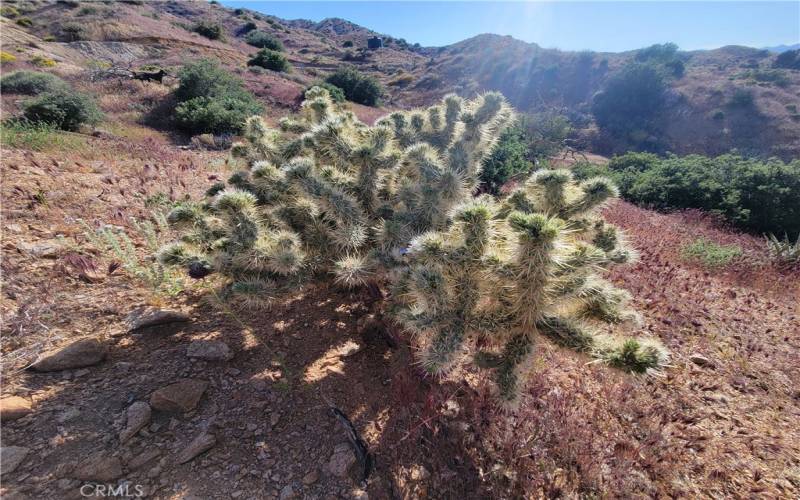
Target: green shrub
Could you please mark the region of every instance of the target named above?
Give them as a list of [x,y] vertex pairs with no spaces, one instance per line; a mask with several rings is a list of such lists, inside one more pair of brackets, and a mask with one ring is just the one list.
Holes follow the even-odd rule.
[[785,163],[778,159],[760,160],[729,154],[712,158],[698,155],[660,157],[644,153],[630,153],[613,158],[607,166],[610,175],[616,182],[623,197],[633,202],[663,208],[697,208],[720,214],[734,224],[747,230],[760,233],[769,232],[793,236],[800,233],[800,159]]
[[487,191],[494,194],[498,193],[500,188],[513,177],[526,174],[532,170],[534,165],[528,158],[528,151],[524,128],[516,124],[507,128],[500,136],[497,143],[488,156],[484,159],[480,178]]
[[342,47],[346,48],[350,48],[354,46],[354,42],[351,40],[347,40],[343,42]]
[[68,42],[75,41],[86,40],[88,37],[88,33],[86,27],[82,24],[70,22],[61,26],[60,30],[60,34],[63,40]]
[[328,91],[328,93],[332,101],[336,103],[340,103],[345,102],[346,98],[343,90],[336,86],[326,82],[316,82],[304,91],[304,96],[311,89],[314,87],[318,87],[323,88]]
[[265,48],[258,51],[247,63],[248,66],[259,66],[271,70],[281,72],[286,72],[290,70],[290,65],[285,55],[279,52]]
[[93,97],[67,88],[59,88],[41,94],[36,98],[26,101],[23,105],[24,110],[23,115],[27,120],[36,123],[47,123],[64,130],[75,131],[83,124],[97,124],[102,118],[102,114]]
[[252,32],[257,29],[257,25],[254,22],[250,21],[246,23],[239,29],[239,34],[248,34]]
[[704,238],[699,238],[691,243],[683,247],[681,252],[684,258],[691,260],[698,260],[708,267],[721,267],[729,264],[736,258],[742,256],[742,249],[737,245],[720,245]]
[[209,21],[200,21],[192,27],[192,31],[201,35],[202,36],[212,40],[219,40],[223,38],[223,30],[222,26],[217,23]]
[[243,87],[242,81],[218,66],[215,62],[208,60],[200,60],[185,65],[178,73],[179,84],[173,95],[177,103],[175,110],[175,118],[180,127],[191,133],[214,133],[237,132],[242,128],[246,119],[252,115],[261,113],[263,109],[254,96]]
[[334,73],[328,76],[325,81],[341,89],[348,100],[369,106],[376,106],[383,94],[383,90],[378,80],[373,77],[363,74],[350,65],[339,69]]
[[198,97],[179,103],[175,109],[175,117],[178,125],[184,129],[193,133],[213,133],[218,134],[240,129],[247,117],[251,115],[253,110],[250,104],[244,101],[231,97],[212,98],[206,97]]
[[76,16],[85,16],[96,15],[99,11],[96,7],[91,5],[87,5],[80,8],[76,14]]
[[54,90],[66,86],[66,82],[53,74],[29,71],[19,71],[6,75],[0,80],[0,89],[3,93],[32,95]]
[[33,22],[30,18],[26,17],[21,17],[16,19],[15,23],[20,26],[25,27],[29,27],[33,26]]
[[11,6],[2,6],[0,9],[0,13],[3,17],[12,18],[16,18],[20,14],[19,10],[15,7]]
[[257,48],[264,48],[280,52],[284,51],[284,47],[281,41],[274,36],[266,32],[259,30],[248,32],[245,38],[246,43]]

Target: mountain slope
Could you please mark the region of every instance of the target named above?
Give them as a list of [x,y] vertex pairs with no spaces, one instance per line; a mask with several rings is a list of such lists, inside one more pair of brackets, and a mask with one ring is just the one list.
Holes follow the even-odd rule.
[[[286,20],[244,9],[228,9],[207,2],[167,2],[95,4],[88,11],[77,2],[41,3],[23,13],[34,22],[28,29],[4,21],[4,46],[23,55],[21,59],[38,53],[51,54],[61,66],[75,71],[104,64],[134,67],[146,64],[158,64],[174,72],[186,60],[212,56],[244,78],[252,91],[269,105],[271,114],[297,106],[305,88],[346,63],[381,80],[387,92],[383,104],[389,108],[429,105],[450,91],[466,96],[489,90],[501,90],[518,110],[526,112],[557,111],[570,117],[578,130],[579,143],[603,153],[619,152],[629,146],[623,141],[611,139],[593,125],[592,99],[624,65],[636,60],[639,51],[620,53],[570,52],[544,48],[506,36],[484,34],[441,48],[412,47],[403,40],[382,35],[386,46],[377,50],[366,50],[367,39],[380,34],[343,19],[331,18],[322,21]],[[678,53],[686,68],[682,77],[668,79],[667,106],[659,118],[658,142],[671,152],[716,154],[736,148],[746,153],[787,158],[800,156],[800,71],[772,69],[775,56],[767,50],[742,47],[725,47],[713,50]],[[246,22],[281,39],[294,70],[289,74],[247,71],[245,62],[256,49],[244,43]],[[195,24],[202,21],[220,24],[225,36],[220,40],[209,40],[191,31]],[[81,41],[67,41],[64,30],[78,23]],[[743,92],[751,96],[751,106],[737,106],[734,102]],[[358,109],[366,120],[379,113]],[[24,38],[31,35],[39,38],[36,42]]]

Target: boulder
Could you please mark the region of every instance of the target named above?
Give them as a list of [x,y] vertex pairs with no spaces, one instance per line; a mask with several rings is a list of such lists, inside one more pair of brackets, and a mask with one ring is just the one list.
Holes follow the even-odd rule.
[[187,322],[190,320],[189,316],[179,311],[157,309],[148,307],[137,309],[128,314],[124,321],[127,328],[128,333],[134,332],[141,329]]
[[23,242],[17,243],[16,247],[20,252],[39,258],[56,258],[62,250],[63,248],[61,244],[55,241],[44,241],[42,242]]
[[6,422],[16,420],[25,416],[32,412],[31,402],[24,398],[17,396],[11,396],[0,399],[0,421]]
[[197,456],[213,447],[216,443],[216,437],[212,434],[204,432],[192,440],[178,455],[176,459],[178,464],[183,464],[193,459]]
[[17,446],[5,446],[0,448],[0,469],[4,475],[13,472],[22,462],[30,451],[29,448]]
[[161,455],[161,451],[156,448],[151,448],[143,450],[139,455],[132,458],[127,464],[128,470],[134,470],[139,469],[151,462],[157,458]]
[[342,478],[347,476],[350,470],[357,461],[355,456],[348,443],[337,445],[332,456],[331,456],[327,465],[327,471],[333,476]]
[[221,341],[203,340],[191,341],[187,349],[187,357],[208,361],[228,361],[235,356],[228,345]]
[[157,390],[152,393],[150,400],[150,406],[157,410],[167,412],[185,412],[190,411],[196,407],[200,399],[208,386],[208,382],[194,379],[182,379],[182,380]]
[[132,404],[127,410],[127,423],[125,428],[120,434],[119,439],[121,443],[125,443],[149,423],[152,412],[149,404],[143,401],[139,401]]
[[42,353],[39,357],[29,368],[33,370],[41,372],[58,371],[95,365],[105,358],[108,350],[106,345],[97,338],[85,338],[73,342],[67,345]]

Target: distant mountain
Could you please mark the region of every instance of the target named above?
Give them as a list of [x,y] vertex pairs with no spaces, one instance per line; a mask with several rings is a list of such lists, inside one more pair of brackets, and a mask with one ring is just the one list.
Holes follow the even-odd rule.
[[776,53],[780,53],[791,50],[795,50],[800,49],[800,43],[789,45],[781,45],[770,47],[764,47],[765,50]]

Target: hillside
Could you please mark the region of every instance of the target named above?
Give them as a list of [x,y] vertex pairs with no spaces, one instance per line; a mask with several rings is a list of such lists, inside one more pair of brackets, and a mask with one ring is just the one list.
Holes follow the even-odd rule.
[[[587,102],[633,54],[578,54],[546,49],[506,37],[483,35],[442,49],[414,47],[398,39],[375,51],[360,50],[377,33],[339,18],[319,22],[287,20],[198,1],[140,1],[96,2],[30,0],[4,3],[18,9],[0,21],[4,74],[26,69],[59,76],[73,89],[93,96],[104,116],[101,122],[72,131],[37,128],[21,132],[4,120],[19,114],[30,95],[3,92],[0,195],[2,215],[0,387],[2,498],[26,500],[121,496],[163,499],[267,499],[702,498],[799,498],[800,406],[798,351],[800,269],[776,265],[762,236],[742,233],[698,209],[661,213],[615,199],[598,211],[639,254],[638,261],[615,267],[604,279],[630,292],[637,319],[602,328],[659,340],[670,353],[668,367],[653,374],[629,374],[544,338],[535,345],[536,360],[519,409],[498,408],[483,372],[468,368],[438,378],[421,369],[410,333],[375,328],[375,289],[344,289],[328,277],[280,298],[268,309],[246,309],[223,302],[215,275],[198,280],[156,264],[155,249],[184,235],[158,221],[174,206],[198,200],[225,179],[240,178],[248,162],[231,154],[229,134],[192,136],[164,125],[180,68],[193,59],[214,58],[256,95],[269,125],[299,110],[304,90],[347,61],[379,79],[389,92],[380,107],[342,104],[368,124],[394,110],[431,104],[450,90],[469,96],[491,88],[501,89],[521,111],[560,110],[582,126],[575,139],[590,147],[599,135]],[[800,136],[781,105],[798,99],[798,72],[787,72],[787,87],[728,80],[750,63],[767,69],[774,57],[753,49],[732,47],[688,54],[684,78],[669,82],[677,104],[669,109],[669,140],[688,151],[717,151],[732,145],[795,157]],[[245,42],[242,30],[248,21],[283,41],[292,72],[252,71],[245,64],[256,49]],[[727,109],[724,104],[739,85],[754,89],[759,128],[750,130],[752,109]],[[698,244],[739,251],[720,266],[687,257],[685,248]],[[547,158],[554,168],[575,170],[578,157],[603,165],[607,157],[575,151]],[[169,71],[163,82],[130,79],[128,71],[153,64]],[[203,20],[220,23],[224,37],[213,41],[190,30]],[[723,124],[703,118],[717,108],[724,110]]]
[[[275,110],[296,107],[305,88],[342,64],[351,64],[380,80],[388,93],[383,101],[386,108],[429,105],[450,91],[468,97],[487,90],[500,90],[519,111],[558,111],[572,119],[579,144],[605,154],[627,150],[630,144],[599,131],[593,122],[591,100],[623,66],[637,58],[638,51],[619,53],[568,52],[540,47],[505,36],[481,35],[446,47],[432,48],[414,47],[384,34],[385,46],[377,50],[366,50],[367,39],[379,34],[342,19],[328,19],[318,22],[279,19],[244,9],[234,10],[203,2],[114,3],[112,8],[101,4],[85,12],[74,2],[29,2],[32,27],[22,28],[4,20],[6,50],[32,56],[38,53],[50,54],[65,67],[83,68],[106,64],[127,67],[156,64],[174,71],[184,60],[202,57],[215,57],[246,79],[248,86]],[[682,154],[693,153],[718,154],[732,149],[763,156],[796,157],[800,151],[800,71],[772,69],[776,55],[764,50],[741,47],[725,47],[715,50],[678,53],[686,68],[681,78],[669,78],[665,105],[658,117],[655,138],[661,150]],[[248,22],[282,40],[294,70],[288,74],[268,72],[261,75],[248,72],[244,64],[255,49],[244,42],[243,26]],[[218,22],[224,29],[224,39],[211,41],[189,30],[199,21]],[[81,28],[80,41],[64,41],[63,27],[78,23]],[[750,97],[747,105],[738,105],[735,97],[744,92]]]

